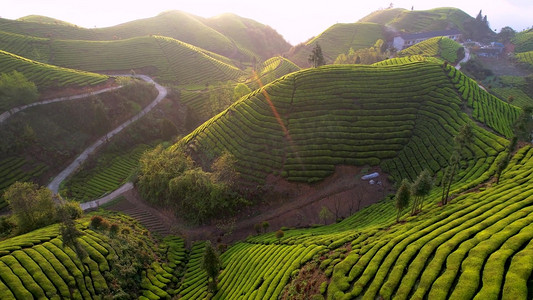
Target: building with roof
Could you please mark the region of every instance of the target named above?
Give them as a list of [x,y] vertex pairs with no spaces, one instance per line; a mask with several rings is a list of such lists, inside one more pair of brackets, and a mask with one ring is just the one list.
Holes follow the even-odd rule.
[[460,40],[462,38],[462,34],[459,30],[455,29],[449,30],[435,31],[429,32],[415,33],[413,34],[407,33],[394,37],[393,46],[398,52],[413,45],[434,37],[444,36],[456,41]]

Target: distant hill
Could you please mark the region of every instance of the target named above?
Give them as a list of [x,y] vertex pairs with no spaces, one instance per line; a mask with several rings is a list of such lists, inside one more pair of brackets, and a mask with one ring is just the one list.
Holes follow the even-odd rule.
[[301,67],[309,67],[308,58],[316,44],[318,43],[322,50],[326,63],[332,63],[339,54],[348,52],[350,48],[357,49],[372,47],[378,39],[386,40],[386,38],[383,26],[373,23],[339,23],[330,27],[316,37],[303,44],[298,45],[292,48],[287,55],[290,60]]
[[460,30],[463,34],[465,39],[471,39],[488,42],[495,37],[495,34],[488,25],[490,21],[484,20],[485,16],[480,15],[474,18],[458,8],[444,7],[421,11],[401,9],[402,8],[380,10],[376,11],[361,19],[359,22],[374,22],[388,27],[396,31],[412,33],[445,30],[454,28]]
[[[519,110],[481,90],[476,84],[454,68],[443,69],[441,64],[429,62],[415,62],[405,64],[379,67],[355,65],[329,66],[295,72],[264,87],[263,91],[256,91],[207,122],[177,144],[187,146],[194,156],[206,160],[200,149],[210,149],[210,154],[228,151],[237,157],[237,166],[243,177],[252,186],[263,184],[269,175],[281,176],[291,181],[310,182],[318,181],[333,173],[336,165],[381,165],[394,179],[413,178],[426,167],[436,173],[442,171],[452,150],[449,142],[464,123],[474,124],[468,115],[461,110],[462,105],[473,107],[472,116],[509,137],[512,121],[518,117]],[[480,174],[489,169],[495,157],[503,148],[507,141],[484,129],[475,125],[476,142],[468,159],[472,162],[461,175],[465,181],[475,173]]]
[[244,74],[241,70],[232,65],[232,61],[225,57],[174,39],[160,36],[147,36],[121,40],[107,41],[64,40],[40,38],[4,32],[0,31],[0,49],[18,55],[37,60],[41,62],[69,68],[94,72],[113,71],[128,72],[133,69],[142,70],[146,73],[158,77],[160,81],[172,82],[178,84],[204,84],[208,82],[233,80]]
[[456,28],[462,31],[464,30],[463,25],[465,22],[473,19],[471,16],[459,9],[455,8],[439,8],[422,11],[414,10],[409,10],[401,8],[394,8],[375,11],[359,20],[359,22],[372,22],[393,27],[395,30],[413,33],[414,32],[430,31],[443,30],[452,28]]
[[62,40],[78,40],[107,41],[154,35],[170,37],[207,50],[216,53],[245,62],[252,62],[254,55],[262,61],[272,56],[280,54],[287,50],[290,46],[279,34],[269,27],[254,21],[233,15],[224,15],[220,18],[206,19],[183,12],[174,10],[161,13],[154,17],[137,20],[105,28],[87,29],[45,17],[33,16],[17,20],[0,19],[0,28],[7,32],[44,38],[52,38]]
[[71,26],[75,27],[76,25],[60,20],[54,18],[38,15],[29,15],[27,16],[16,19],[18,20],[16,21],[31,22],[46,24],[53,24],[60,25]]
[[269,58],[283,53],[289,50],[291,46],[280,34],[270,27],[248,18],[244,18],[234,14],[227,13],[222,15],[203,20],[203,22],[207,25],[228,37],[245,53],[248,51],[252,54],[259,56],[259,60],[265,60]]

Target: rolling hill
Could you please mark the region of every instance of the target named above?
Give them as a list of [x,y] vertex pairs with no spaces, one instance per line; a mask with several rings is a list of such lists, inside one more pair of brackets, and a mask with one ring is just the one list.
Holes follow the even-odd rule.
[[38,38],[4,32],[0,32],[1,50],[28,57],[46,63],[69,68],[94,72],[128,72],[133,69],[158,77],[160,81],[172,82],[176,84],[204,84],[208,82],[234,80],[243,75],[244,73],[232,65],[231,60],[222,56],[174,39],[160,36],[147,36],[121,40],[106,41],[62,40]]
[[253,61],[253,56],[258,56],[260,62],[267,59],[284,53],[290,49],[291,45],[284,40],[283,37],[270,27],[248,18],[244,18],[234,14],[227,13],[218,16],[203,20],[205,24],[223,34],[234,42],[237,46],[239,50],[245,54],[251,55]]
[[0,19],[0,28],[7,32],[35,37],[69,40],[106,41],[156,35],[169,37],[224,56],[244,62],[252,63],[254,55],[263,61],[272,56],[281,54],[287,50],[289,45],[279,34],[269,27],[254,21],[234,15],[228,15],[207,19],[180,11],[175,10],[164,12],[154,17],[132,21],[114,26],[105,28],[86,29],[60,21],[40,16],[30,16],[16,20]]
[[332,63],[339,54],[348,52],[350,48],[357,49],[372,47],[378,39],[386,40],[385,34],[383,26],[373,23],[338,23],[327,29],[316,37],[303,44],[297,45],[290,50],[287,57],[296,64],[301,67],[309,67],[308,58],[312,50],[318,42],[321,47],[326,63]]
[[[403,178],[415,178],[424,168],[436,173],[441,172],[453,148],[449,142],[464,123],[475,123],[460,107],[472,107],[472,117],[486,124],[502,135],[511,136],[511,123],[517,118],[520,111],[478,88],[476,83],[452,67],[443,68],[442,64],[426,61],[405,64],[385,66],[329,66],[292,73],[256,91],[205,123],[174,146],[186,146],[194,157],[205,157],[200,149],[208,149],[216,155],[228,150],[237,158],[237,167],[244,180],[252,186],[264,184],[269,175],[280,176],[290,181],[309,182],[318,181],[333,173],[336,165],[379,165],[397,181]],[[480,127],[475,126],[476,143],[469,150],[467,162],[461,175],[463,185],[474,185],[487,179],[493,171],[494,160],[507,144],[506,140]]]
[[455,8],[437,8],[423,11],[402,9],[403,8],[394,8],[375,11],[359,20],[359,22],[370,22],[393,27],[396,31],[414,32],[431,31],[444,30],[453,27],[458,29],[464,31],[463,25],[467,21],[473,20],[473,18],[462,10]]
[[449,62],[454,63],[463,58],[464,56],[464,49],[462,45],[446,37],[434,37],[409,47],[403,50],[398,53],[398,57],[417,55],[441,58],[442,59]]
[[[4,51],[0,50],[0,73],[8,73],[15,70],[25,75],[27,79],[35,83],[40,90],[44,90],[48,88],[69,87],[79,87],[95,85],[106,82],[109,78],[108,76],[99,74],[65,68],[38,62]],[[5,108],[0,110],[1,111],[7,109]]]

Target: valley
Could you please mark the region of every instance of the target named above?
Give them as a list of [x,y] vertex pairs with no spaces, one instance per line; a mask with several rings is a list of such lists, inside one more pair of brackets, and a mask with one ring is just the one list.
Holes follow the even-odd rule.
[[[355,23],[337,23],[299,45],[291,45],[270,26],[230,13],[208,19],[176,10],[110,27],[89,29],[35,14],[18,20],[0,18],[0,299],[462,299],[530,299],[533,292],[532,232],[533,96],[533,30],[493,32],[481,12],[476,18],[455,7],[418,11],[391,7],[373,12]],[[396,50],[395,38],[423,33],[428,37]],[[430,36],[453,29],[454,36]]]

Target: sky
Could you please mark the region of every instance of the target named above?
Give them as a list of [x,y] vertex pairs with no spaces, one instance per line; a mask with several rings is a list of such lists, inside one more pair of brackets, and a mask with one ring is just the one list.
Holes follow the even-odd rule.
[[533,0],[527,0],[423,0],[362,0],[266,0],[261,1],[243,0],[152,0],[145,1],[128,0],[1,0],[0,18],[15,19],[29,15],[42,15],[66,21],[86,28],[107,27],[138,19],[152,17],[166,10],[179,10],[207,18],[228,12],[266,24],[273,28],[290,43],[295,45],[319,34],[335,23],[352,23],[376,10],[387,7],[392,3],[394,7],[419,10],[424,10],[439,7],[456,7],[475,17],[481,9],[488,18],[491,28],[499,30],[506,25],[518,31],[533,27]]

